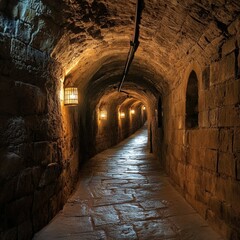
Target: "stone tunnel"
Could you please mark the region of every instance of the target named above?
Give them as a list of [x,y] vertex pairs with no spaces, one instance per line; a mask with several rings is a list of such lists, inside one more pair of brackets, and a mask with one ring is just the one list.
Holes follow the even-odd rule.
[[[97,154],[118,144],[142,127],[146,126],[148,153],[160,167],[173,186],[186,201],[222,239],[236,240],[240,238],[240,59],[239,51],[240,39],[240,0],[123,0],[0,0],[0,240],[29,240],[50,222],[61,210],[73,192],[82,176],[82,171]],[[193,239],[205,240],[214,238],[189,238],[142,236],[140,231],[139,236],[122,238],[120,234],[112,238],[94,237],[64,238],[59,239]],[[118,87],[123,75],[130,47],[134,45],[132,38],[136,25],[138,41],[132,61],[120,91]],[[64,92],[68,88],[77,89],[78,104],[71,106],[66,105]],[[157,230],[159,225],[152,224],[152,228]],[[136,8],[136,1],[141,4]]]

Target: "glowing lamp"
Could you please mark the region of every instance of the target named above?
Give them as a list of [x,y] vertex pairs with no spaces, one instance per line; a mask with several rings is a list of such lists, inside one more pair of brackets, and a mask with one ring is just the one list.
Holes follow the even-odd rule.
[[125,118],[125,113],[124,112],[120,112],[120,118],[123,119]]
[[107,120],[107,111],[101,110],[100,113],[99,118],[100,116],[100,120]]
[[144,106],[141,108],[144,110],[146,110],[146,107]]
[[135,110],[133,109],[130,110],[131,114],[135,114]]
[[68,87],[64,89],[64,105],[68,105],[73,106],[78,105],[78,89],[74,87]]

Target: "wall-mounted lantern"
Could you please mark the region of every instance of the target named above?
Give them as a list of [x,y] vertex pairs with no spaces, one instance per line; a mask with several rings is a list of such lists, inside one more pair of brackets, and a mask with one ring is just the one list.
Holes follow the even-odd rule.
[[65,88],[64,89],[64,105],[74,106],[78,105],[78,89],[75,87],[67,87]]
[[125,118],[125,113],[124,112],[120,112],[120,118],[123,119]]
[[104,110],[100,110],[99,116],[100,120],[107,120],[107,111]]
[[134,115],[135,114],[135,110],[133,108],[132,110],[131,108],[130,113]]

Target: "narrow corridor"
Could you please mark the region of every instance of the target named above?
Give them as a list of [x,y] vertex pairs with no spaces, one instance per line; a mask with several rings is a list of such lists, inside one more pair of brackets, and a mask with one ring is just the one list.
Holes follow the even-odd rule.
[[34,240],[52,240],[56,239],[67,240],[81,240],[110,239],[114,240],[121,239],[125,239],[130,240],[135,239],[148,240],[177,239],[210,240],[221,239],[196,212],[179,194],[171,185],[168,178],[163,172],[161,168],[154,158],[152,154],[148,153],[147,144],[147,129],[144,127],[129,138],[125,140],[118,145],[99,154],[92,158],[83,168],[80,174],[80,179],[76,191],[68,201],[63,210],[53,219],[51,223],[34,236]]

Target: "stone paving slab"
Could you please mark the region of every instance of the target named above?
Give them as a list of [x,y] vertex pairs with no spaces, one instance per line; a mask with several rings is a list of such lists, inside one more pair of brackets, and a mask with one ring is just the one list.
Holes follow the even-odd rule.
[[142,129],[120,144],[97,155],[91,159],[82,168],[78,185],[75,192],[68,201],[61,212],[51,221],[51,223],[34,236],[34,240],[103,240],[204,240],[221,240],[222,238],[208,226],[208,225],[173,187],[170,183],[168,178],[152,155],[148,153],[147,146],[147,129]]

